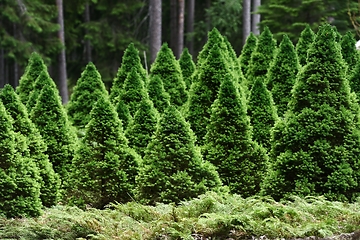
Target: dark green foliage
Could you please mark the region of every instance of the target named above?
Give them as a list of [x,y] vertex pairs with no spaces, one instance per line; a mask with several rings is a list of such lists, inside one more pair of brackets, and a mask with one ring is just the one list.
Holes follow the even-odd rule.
[[256,46],[254,51],[251,56],[250,65],[246,74],[247,78],[247,83],[249,91],[250,90],[255,81],[259,77],[265,77],[267,73],[271,63],[274,57],[276,49],[276,41],[272,38],[274,37],[267,26],[264,30],[259,37],[258,42]]
[[293,87],[295,82],[296,76],[300,68],[296,52],[292,43],[288,37],[285,34],[284,37],[280,44],[277,54],[276,54],[273,62],[270,67],[266,81],[267,85],[267,88],[271,91],[274,102],[277,108],[277,113],[281,118],[287,109],[287,105],[290,100],[291,96],[291,90]]
[[192,59],[192,57],[187,48],[184,48],[179,60],[179,64],[182,72],[182,75],[186,85],[186,89],[189,90],[192,82],[192,76],[195,71],[195,64]]
[[28,112],[32,112],[31,111],[36,104],[38,98],[43,87],[43,86],[48,85],[55,89],[56,89],[56,85],[54,81],[52,80],[47,71],[48,70],[43,70],[36,79],[34,84],[34,88],[30,93],[27,103],[25,104]]
[[20,137],[13,131],[12,120],[10,116],[7,112],[2,102],[0,102],[0,190],[0,214],[8,218],[25,216],[34,217],[39,216],[41,212],[40,185],[37,181],[40,179],[38,170],[33,161],[29,158],[16,151],[17,147],[16,148],[17,141]]
[[267,89],[262,77],[258,77],[255,81],[250,93],[248,101],[248,110],[247,112],[250,119],[251,126],[253,127],[253,139],[267,150],[269,151],[271,146],[271,136],[270,132],[275,123],[277,119],[277,115],[271,93]]
[[26,157],[30,157],[37,167],[39,171],[41,179],[40,180],[40,197],[44,206],[49,207],[56,204],[59,197],[59,191],[60,185],[59,176],[55,173],[47,155],[44,153],[47,147],[35,125],[31,122],[25,107],[21,102],[14,90],[10,85],[5,85],[0,94],[0,98],[10,116],[13,118],[13,128],[14,132],[24,136],[28,147],[28,152],[24,152]]
[[82,128],[90,121],[90,112],[100,96],[102,95],[106,95],[107,91],[99,73],[96,68],[94,64],[90,62],[87,65],[76,85],[71,96],[70,100],[67,105],[67,113],[70,120],[74,126]]
[[162,80],[161,80],[160,76],[150,76],[150,81],[148,85],[148,94],[150,99],[153,103],[155,108],[161,113],[163,113],[166,108],[170,105],[170,95],[165,91]]
[[129,146],[132,148],[142,157],[145,155],[145,150],[147,146],[150,141],[152,136],[155,132],[158,119],[159,118],[158,113],[154,107],[152,102],[148,99],[143,99],[140,103],[136,112],[134,118],[132,122],[129,126],[125,133],[125,135],[129,142]]
[[109,96],[100,96],[98,101],[91,112],[91,119],[86,128],[86,132],[76,152],[73,162],[72,183],[75,187],[72,189],[74,196],[83,200],[85,204],[89,204],[94,207],[101,208],[110,203],[115,201],[120,202],[125,202],[130,200],[135,186],[135,177],[137,173],[140,157],[131,149],[127,145],[127,140],[124,135],[121,122],[118,117],[108,97]]
[[198,68],[198,77],[192,85],[189,95],[190,96],[188,104],[186,119],[190,124],[197,138],[197,144],[201,146],[203,143],[206,132],[206,126],[208,125],[210,117],[210,109],[217,96],[223,76],[231,71],[229,68],[223,53],[218,45],[214,45],[210,51],[207,60]]
[[227,59],[229,64],[228,64],[233,73],[234,77],[234,79],[237,83],[241,84],[245,83],[243,74],[241,70],[240,63],[238,62],[238,58],[235,51],[232,46],[231,44],[225,36],[224,37],[224,42],[226,46],[226,50],[225,54],[226,58]]
[[357,127],[358,119],[353,112],[354,104],[351,97],[349,85],[345,75],[346,65],[341,56],[340,46],[335,40],[335,34],[333,28],[329,25],[325,25],[320,28],[314,41],[308,52],[308,59],[307,63],[298,74],[288,111],[285,115],[284,120],[277,123],[273,131],[273,146],[271,156],[271,168],[264,182],[264,193],[273,196],[276,200],[293,194],[302,196],[307,195],[324,195],[330,199],[343,201],[352,200],[359,194],[359,164],[360,142],[359,131]]
[[128,107],[128,109],[131,116],[134,116],[136,111],[137,111],[139,105],[142,100],[148,98],[148,95],[145,87],[143,81],[142,81],[140,76],[135,69],[132,69],[127,76],[127,77],[124,83],[123,89],[120,95],[119,99],[116,99],[112,102],[118,103],[116,102],[123,101]]
[[357,65],[356,64],[359,60],[359,54],[355,47],[356,41],[352,33],[351,32],[347,32],[344,36],[342,36],[340,44],[341,46],[341,51],[343,58],[347,64],[348,68],[347,73],[349,76],[355,67]]
[[211,118],[207,130],[206,138],[204,149],[204,158],[215,165],[224,184],[227,184],[232,192],[241,194],[244,197],[252,196],[260,191],[260,184],[263,178],[264,173],[267,161],[266,151],[251,139],[251,135],[252,131],[249,119],[246,113],[246,101],[234,83],[233,77],[229,74],[225,74],[222,82],[217,100],[213,104],[211,108]]
[[114,105],[116,105],[118,99],[117,98],[121,95],[125,81],[129,73],[134,70],[134,71],[138,73],[140,79],[146,87],[147,81],[147,74],[141,63],[141,60],[139,56],[139,52],[136,48],[133,43],[130,43],[126,50],[125,51],[123,56],[121,65],[113,82],[110,93],[110,99]]
[[173,202],[178,203],[183,200],[195,197],[209,190],[214,190],[219,187],[221,183],[214,167],[209,163],[203,161],[200,151],[194,144],[195,138],[189,124],[185,120],[174,106],[170,106],[165,111],[158,124],[156,132],[145,153],[142,167],[137,178],[137,187],[138,197],[146,203],[153,204],[157,202]]
[[115,107],[115,109],[118,114],[118,116],[122,123],[123,129],[126,130],[129,125],[133,120],[133,119],[129,111],[128,107],[124,102],[123,100],[120,100]]
[[159,76],[163,82],[164,88],[166,92],[170,95],[170,103],[176,106],[181,106],[187,101],[188,97],[186,90],[186,85],[183,79],[179,63],[176,59],[172,51],[165,42],[159,51],[155,60],[151,67],[151,77]]
[[354,92],[357,96],[358,100],[360,96],[360,61],[357,61],[357,62],[352,72],[348,74],[349,78],[349,84],[352,92]]
[[30,113],[30,118],[37,128],[48,147],[45,152],[49,157],[49,159],[53,166],[56,173],[58,173],[63,183],[67,181],[67,177],[69,169],[74,153],[76,141],[76,135],[68,120],[65,110],[62,105],[58,90],[53,88],[51,85],[45,85],[42,90],[38,98],[38,100],[35,106]]
[[251,32],[247,39],[245,44],[242,49],[241,53],[239,57],[239,61],[240,67],[246,79],[248,70],[250,64],[251,56],[255,49],[258,41],[257,37]]
[[296,45],[296,52],[298,56],[299,63],[302,67],[303,66],[306,64],[307,56],[308,49],[309,49],[315,38],[315,35],[313,31],[308,24],[305,28],[301,33],[299,39]]
[[47,68],[39,54],[35,52],[33,52],[30,57],[28,64],[23,75],[20,79],[19,81],[19,85],[16,89],[16,93],[19,95],[21,102],[25,105],[26,105],[29,98],[30,94],[34,89],[35,82],[41,72],[46,71],[47,73]]

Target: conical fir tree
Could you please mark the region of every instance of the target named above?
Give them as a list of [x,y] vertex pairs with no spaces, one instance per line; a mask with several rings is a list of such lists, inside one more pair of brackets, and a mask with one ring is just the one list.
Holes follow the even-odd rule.
[[179,60],[179,64],[182,72],[182,75],[186,85],[186,89],[189,90],[192,82],[192,76],[195,71],[195,64],[192,59],[192,55],[189,52],[187,48],[185,48],[182,53]]
[[247,78],[247,85],[249,90],[250,90],[255,81],[257,77],[265,77],[267,73],[271,63],[274,57],[276,49],[276,43],[271,32],[267,26],[264,30],[259,37],[258,42],[256,46],[254,51],[251,56],[250,65],[246,74]]
[[123,56],[121,65],[113,82],[113,84],[110,91],[110,99],[115,106],[117,104],[116,100],[121,94],[123,87],[125,81],[129,72],[133,70],[138,73],[141,81],[142,81],[145,86],[147,85],[147,74],[141,63],[141,60],[139,56],[139,52],[136,48],[133,43],[129,44],[129,45],[125,51]]
[[132,148],[142,157],[145,155],[145,150],[147,146],[150,141],[152,136],[155,132],[157,122],[159,117],[158,113],[154,107],[152,102],[148,99],[141,100],[141,102],[132,122],[129,126],[125,133],[125,135],[129,142],[129,146]]
[[291,90],[295,83],[296,76],[300,68],[296,52],[292,43],[288,37],[285,34],[282,41],[280,44],[279,49],[276,55],[273,62],[270,67],[266,80],[267,88],[271,91],[274,102],[277,108],[277,113],[281,118],[287,109],[287,105],[290,100],[291,96]]
[[357,62],[359,61],[359,54],[357,50],[356,49],[356,41],[352,33],[351,32],[347,32],[342,38],[340,43],[341,47],[341,51],[343,58],[347,64],[348,67],[347,74],[350,75],[355,67]]
[[39,54],[35,52],[33,52],[30,57],[28,64],[23,75],[20,79],[19,81],[19,85],[16,89],[16,93],[19,95],[21,102],[25,105],[26,105],[31,92],[34,90],[34,85],[36,80],[42,71],[47,71],[47,68]]
[[94,64],[90,62],[82,73],[80,78],[77,82],[72,94],[70,100],[67,105],[67,112],[69,119],[75,127],[84,128],[90,120],[90,112],[97,101],[101,95],[107,95],[107,91],[103,82],[100,74],[97,70]]
[[150,76],[150,81],[148,85],[148,94],[150,99],[153,103],[155,108],[157,109],[159,113],[163,113],[166,108],[170,105],[170,95],[165,91],[162,80],[161,80],[160,76]]
[[264,172],[266,170],[267,156],[264,149],[251,139],[251,133],[252,131],[249,119],[246,113],[246,101],[242,94],[235,85],[231,75],[226,74],[220,88],[219,94],[217,99],[212,106],[211,119],[205,139],[204,154],[204,158],[215,165],[223,183],[229,186],[231,192],[240,194],[244,197],[252,196],[260,191],[260,184],[263,178]]
[[214,190],[221,185],[218,174],[210,163],[203,161],[200,151],[195,145],[195,138],[191,130],[189,125],[174,106],[171,106],[166,109],[157,126],[156,132],[146,151],[142,167],[137,178],[137,188],[138,196],[144,203],[153,204],[157,202],[173,202],[178,203],[183,200],[189,199],[197,196],[209,190]]
[[360,141],[357,116],[352,111],[354,104],[351,100],[349,85],[345,75],[346,65],[341,56],[340,46],[335,40],[335,34],[331,25],[323,25],[319,30],[313,43],[308,52],[308,59],[307,63],[298,74],[289,106],[289,110],[285,115],[284,120],[276,124],[274,129],[273,146],[271,156],[272,165],[263,185],[264,193],[273,196],[276,200],[294,194],[302,196],[309,195],[323,195],[333,200],[351,200],[358,196],[359,190],[359,165]]
[[296,52],[298,56],[299,64],[303,67],[306,63],[308,49],[309,49],[315,38],[315,35],[309,25],[306,25],[305,29],[301,32],[300,37],[296,45]]
[[118,114],[118,116],[122,123],[123,129],[126,130],[129,125],[133,120],[133,119],[129,111],[129,109],[127,105],[123,100],[120,100],[115,107],[115,109]]
[[263,77],[258,77],[255,81],[250,93],[248,101],[248,115],[250,118],[250,122],[253,129],[253,140],[262,145],[268,152],[271,147],[271,130],[275,123],[277,119],[277,115],[274,103],[271,94],[267,89],[263,81]]
[[58,90],[49,85],[44,85],[35,106],[31,111],[30,118],[37,128],[48,147],[45,153],[49,156],[49,160],[53,165],[55,172],[59,174],[63,183],[67,182],[67,177],[74,153],[76,142],[76,135],[68,120],[66,112],[62,105]]
[[210,118],[210,109],[212,104],[215,100],[217,96],[220,86],[222,80],[224,75],[230,72],[230,70],[225,59],[224,54],[218,45],[214,45],[210,52],[208,57],[198,70],[198,77],[191,87],[189,97],[190,95],[189,101],[187,107],[186,120],[190,123],[191,127],[195,134],[197,138],[197,144],[201,146],[204,141],[204,137],[206,133],[206,126],[208,125]]
[[241,53],[239,57],[239,61],[240,67],[242,71],[245,78],[247,78],[247,74],[250,63],[252,53],[254,52],[258,41],[257,37],[251,32],[246,41],[245,44],[242,49]]
[[170,103],[176,106],[181,106],[188,100],[188,95],[186,91],[186,87],[181,71],[180,66],[173,53],[166,43],[162,45],[162,46],[156,57],[155,61],[151,67],[151,77],[159,76],[163,82],[165,91],[170,95]]
[[33,123],[31,122],[25,107],[21,102],[14,90],[10,85],[5,85],[0,94],[0,98],[6,109],[14,121],[13,122],[13,128],[15,133],[18,133],[25,137],[28,148],[28,152],[27,157],[30,157],[34,162],[39,170],[41,179],[40,184],[41,187],[40,192],[41,192],[40,197],[44,206],[49,207],[57,204],[59,197],[59,191],[60,185],[59,176],[54,171],[52,165],[49,161],[48,157],[45,153],[46,149],[46,145],[43,140],[39,132]]
[[134,151],[127,146],[127,140],[124,135],[121,123],[114,108],[109,100],[108,96],[101,96],[91,112],[91,119],[89,123],[86,127],[86,133],[77,150],[73,162],[72,182],[74,187],[74,196],[81,198],[85,203],[97,208],[102,208],[106,205],[112,202],[126,202],[131,200],[132,192],[135,186],[135,177],[138,171],[138,167],[140,158]]
[[1,101],[0,102],[0,190],[0,214],[9,218],[12,217],[36,217],[41,214],[40,185],[37,181],[40,179],[38,170],[33,161],[16,151],[16,133],[14,133],[12,125],[12,120]]

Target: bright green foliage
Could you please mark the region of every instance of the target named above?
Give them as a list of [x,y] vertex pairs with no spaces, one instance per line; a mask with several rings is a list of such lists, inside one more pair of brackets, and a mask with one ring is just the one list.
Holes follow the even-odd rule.
[[308,24],[305,28],[301,33],[299,39],[296,45],[296,51],[300,65],[303,66],[306,64],[307,56],[308,49],[309,49],[315,38],[315,34]]
[[245,44],[242,49],[241,53],[239,57],[239,61],[240,67],[245,77],[247,77],[246,74],[247,74],[250,63],[252,53],[254,52],[258,41],[257,37],[251,32],[247,39],[246,40]]
[[58,90],[53,88],[51,85],[45,85],[42,90],[38,98],[38,100],[35,106],[30,113],[30,118],[37,128],[48,147],[45,152],[49,157],[49,159],[53,166],[56,173],[58,173],[63,183],[67,181],[67,177],[74,153],[76,142],[76,135],[68,120],[66,112],[62,105]]
[[121,65],[113,82],[110,93],[110,99],[115,106],[117,103],[118,98],[121,94],[122,92],[123,86],[128,75],[133,70],[138,73],[139,77],[145,87],[147,83],[147,74],[141,63],[141,60],[139,56],[139,52],[136,48],[133,43],[130,43],[126,50],[125,51],[123,56]]
[[70,120],[74,126],[82,128],[90,121],[90,112],[97,101],[101,95],[107,95],[107,91],[99,73],[96,68],[94,64],[90,62],[87,65],[76,85],[71,96],[70,100],[67,105],[67,113]]
[[247,113],[250,118],[250,122],[253,129],[253,139],[267,150],[269,151],[271,146],[271,130],[275,123],[277,119],[277,115],[274,103],[272,97],[271,93],[267,90],[266,86],[262,78],[258,77],[255,81],[250,93],[248,101],[248,109]]
[[142,81],[140,76],[135,69],[132,69],[128,75],[124,83],[123,90],[120,95],[119,99],[115,99],[114,102],[119,102],[120,100],[124,102],[128,107],[131,116],[134,116],[136,111],[137,111],[139,105],[142,100],[148,98],[148,94],[144,85],[143,81]]
[[355,67],[357,62],[359,61],[359,54],[355,47],[356,41],[352,33],[351,32],[347,32],[344,36],[342,36],[340,44],[341,46],[341,51],[343,58],[347,64],[348,67],[347,74],[351,74],[351,73]]
[[234,79],[237,83],[241,84],[245,83],[243,74],[241,70],[240,63],[238,62],[238,58],[235,51],[232,46],[231,44],[225,36],[223,36],[226,47],[225,57],[226,55],[229,63],[230,64],[228,64],[233,73],[234,77]]
[[208,57],[198,70],[198,77],[193,84],[190,90],[186,120],[190,122],[191,128],[194,132],[197,138],[197,144],[201,146],[204,142],[204,137],[206,133],[206,126],[208,125],[210,118],[210,109],[217,96],[223,76],[232,71],[229,68],[223,53],[218,45],[214,45],[210,51]]
[[56,85],[54,81],[52,80],[47,71],[48,70],[43,70],[36,79],[34,86],[34,88],[31,92],[29,97],[27,103],[25,104],[28,112],[32,112],[31,111],[34,107],[36,104],[38,98],[43,87],[43,86],[48,85],[56,89]]
[[122,202],[130,201],[135,185],[135,177],[138,171],[138,167],[140,158],[134,151],[127,146],[127,140],[124,135],[121,122],[118,117],[112,104],[107,96],[100,96],[98,101],[91,112],[91,119],[86,128],[86,132],[76,152],[73,162],[72,182],[75,187],[73,188],[74,196],[82,199],[85,203],[97,208],[102,208],[113,201]]
[[25,107],[21,102],[18,96],[10,85],[5,85],[0,94],[0,98],[5,107],[7,112],[13,118],[13,129],[15,133],[18,133],[25,137],[28,150],[25,154],[26,157],[30,157],[37,167],[39,171],[41,179],[40,182],[40,197],[44,206],[49,207],[56,204],[59,196],[59,191],[60,185],[59,176],[55,173],[47,155],[44,153],[47,147],[35,125],[31,122]]
[[138,197],[146,203],[153,204],[157,202],[173,202],[178,203],[183,200],[195,197],[209,190],[214,190],[221,185],[218,174],[210,163],[203,161],[200,151],[195,145],[195,138],[189,124],[185,120],[180,113],[173,105],[166,109],[157,126],[156,132],[152,140],[148,145],[137,180],[137,187]]
[[38,77],[43,71],[47,72],[47,68],[39,54],[35,52],[33,52],[30,57],[29,61],[24,73],[20,79],[19,81],[19,85],[16,89],[16,93],[19,95],[21,102],[25,105],[26,105],[31,93],[34,89],[35,82]]
[[148,85],[148,94],[150,99],[153,103],[155,108],[157,109],[159,113],[163,113],[166,108],[170,105],[170,95],[165,91],[164,87],[163,82],[160,77],[161,76],[150,76],[150,81]]
[[264,30],[259,37],[258,42],[256,46],[254,51],[251,56],[250,65],[246,74],[247,78],[247,83],[249,91],[250,90],[255,81],[259,77],[265,77],[267,73],[271,63],[274,57],[276,49],[276,41],[272,38],[274,37],[267,26]]
[[291,96],[291,90],[295,83],[296,76],[300,68],[296,52],[295,51],[294,46],[288,37],[286,34],[280,44],[279,48],[271,65],[266,80],[267,88],[271,91],[274,102],[277,108],[277,113],[281,118],[287,109],[287,105],[290,100]]
[[154,107],[152,102],[148,99],[143,99],[140,103],[138,109],[135,114],[134,118],[132,122],[129,126],[125,133],[125,135],[129,142],[129,146],[132,148],[142,157],[145,155],[145,150],[147,146],[150,141],[152,136],[155,132],[157,122],[159,117],[158,113]]
[[122,123],[123,129],[126,130],[129,125],[133,120],[133,119],[129,111],[128,107],[124,102],[123,100],[120,100],[115,107],[115,109],[118,114],[118,116]]
[[151,77],[159,76],[163,82],[164,88],[166,92],[170,95],[170,103],[176,106],[181,106],[187,101],[188,97],[186,90],[186,85],[183,79],[179,63],[176,59],[172,51],[165,42],[160,49],[154,62],[151,67]]
[[11,117],[7,112],[2,102],[0,102],[0,190],[0,215],[3,215],[7,217],[17,217],[26,216],[35,217],[40,215],[41,207],[42,207],[40,197],[40,185],[37,181],[40,179],[38,169],[32,160],[25,156],[22,156],[21,153],[16,151],[16,147],[18,136],[13,130]]
[[245,197],[252,196],[260,191],[260,184],[263,178],[264,173],[267,161],[267,156],[264,149],[251,139],[251,135],[252,131],[249,119],[246,113],[246,102],[245,98],[234,83],[233,77],[229,74],[225,74],[221,85],[218,97],[211,107],[211,115],[210,124],[208,125],[204,150],[204,158],[215,165],[223,183],[229,185],[231,192],[240,194]]
[[182,75],[186,85],[186,89],[189,90],[192,82],[192,76],[195,71],[195,64],[192,59],[192,57],[187,48],[184,48],[179,60],[178,59],[179,63],[182,73]]
[[357,96],[358,100],[360,96],[360,61],[357,61],[355,67],[351,73],[349,73],[349,84],[352,92],[354,92]]
[[293,91],[292,98],[289,104],[289,109],[285,116],[284,120],[277,123],[273,131],[273,146],[271,156],[271,168],[264,182],[264,193],[278,199],[294,194],[302,196],[309,195],[323,195],[333,200],[353,200],[359,193],[359,165],[360,141],[359,132],[357,128],[358,120],[352,110],[354,106],[350,93],[349,85],[345,75],[346,65],[341,56],[340,45],[336,43],[334,29],[329,25],[323,25],[319,30],[313,44],[310,48],[308,54],[308,62],[299,73]]

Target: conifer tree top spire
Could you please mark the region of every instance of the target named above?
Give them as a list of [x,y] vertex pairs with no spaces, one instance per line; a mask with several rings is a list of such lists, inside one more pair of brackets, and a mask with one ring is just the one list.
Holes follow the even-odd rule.
[[296,45],[296,51],[298,56],[299,62],[302,66],[306,64],[307,54],[307,52],[313,42],[315,38],[315,34],[310,27],[311,26],[307,24],[304,30],[301,32],[299,40],[297,44]]

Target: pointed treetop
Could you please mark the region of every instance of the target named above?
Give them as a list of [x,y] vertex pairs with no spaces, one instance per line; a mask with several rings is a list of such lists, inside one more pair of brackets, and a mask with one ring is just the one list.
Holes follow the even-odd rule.
[[192,76],[195,71],[195,64],[192,59],[192,55],[189,52],[187,48],[184,48],[179,60],[179,64],[181,69],[184,80],[185,81],[187,90],[189,90],[192,82]]
[[341,47],[341,50],[343,58],[347,64],[348,68],[347,73],[348,75],[351,74],[351,73],[355,67],[356,64],[359,60],[359,54],[357,50],[356,49],[356,41],[353,34],[349,31],[343,36],[340,43]]
[[222,50],[226,50],[227,48],[224,42],[224,39],[220,32],[216,29],[218,28],[213,28],[208,34],[208,39],[206,43],[203,47],[198,56],[197,64],[198,68],[205,60],[208,56],[209,52],[214,45],[219,44],[221,45],[219,45]]
[[164,87],[163,82],[160,77],[160,76],[155,75],[157,76],[152,76],[150,77],[150,81],[148,85],[148,91],[149,97],[152,101],[154,105],[154,106],[158,111],[159,113],[163,113],[166,108],[170,105],[170,95],[165,91]]
[[313,42],[315,38],[315,34],[308,24],[307,24],[304,30],[301,32],[299,40],[297,44],[296,45],[296,50],[298,57],[300,65],[302,66],[306,64],[307,56],[307,52]]
[[244,46],[243,47],[240,55],[238,59],[239,59],[239,64],[245,78],[250,64],[251,56],[252,52],[255,50],[258,40],[256,36],[255,36],[251,31],[249,36],[248,36]]

